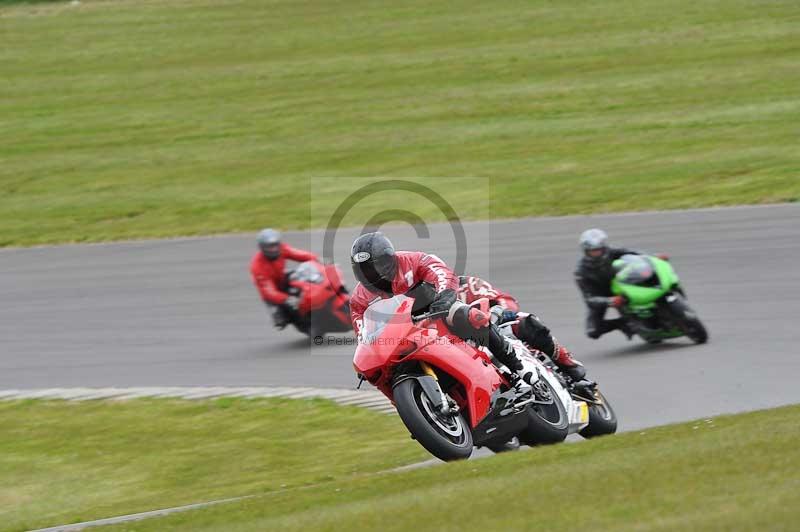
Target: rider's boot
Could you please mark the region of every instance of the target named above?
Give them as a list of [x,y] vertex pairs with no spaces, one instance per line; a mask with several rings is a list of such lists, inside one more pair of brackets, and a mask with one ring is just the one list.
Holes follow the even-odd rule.
[[572,357],[571,353],[564,347],[560,345],[556,345],[555,351],[552,360],[559,368],[575,382],[583,380],[586,375],[586,371],[583,365]]
[[598,327],[596,335],[597,338],[609,332],[617,330],[621,331],[630,341],[635,333],[625,318],[619,318],[609,319],[601,321]]
[[277,329],[282,330],[290,323],[290,319],[282,308],[278,307],[274,311],[272,315],[274,325]]
[[627,319],[620,324],[619,329],[627,338],[629,340],[631,340],[635,334],[633,330],[627,321]]

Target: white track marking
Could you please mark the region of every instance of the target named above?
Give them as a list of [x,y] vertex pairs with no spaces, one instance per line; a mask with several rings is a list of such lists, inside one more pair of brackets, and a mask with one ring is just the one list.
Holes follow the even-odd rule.
[[193,504],[177,507],[144,512],[84,522],[33,530],[28,532],[69,532],[82,530],[86,528],[99,526],[110,525],[164,516],[175,513],[204,508],[220,504],[240,501],[257,497],[257,495],[244,496]]
[[278,397],[282,398],[303,399],[317,398],[328,399],[341,405],[362,407],[384,413],[394,413],[395,409],[389,400],[376,390],[354,390],[299,387],[146,387],[119,388],[60,388],[21,390],[0,390],[0,400],[51,399],[78,401],[107,399],[118,400],[127,400],[139,398],[176,398],[192,400],[200,400],[223,397],[260,398]]

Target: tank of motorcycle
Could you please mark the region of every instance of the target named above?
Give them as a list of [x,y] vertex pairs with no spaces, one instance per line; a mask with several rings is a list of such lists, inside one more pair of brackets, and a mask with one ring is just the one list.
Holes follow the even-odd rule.
[[646,308],[653,307],[656,301],[678,284],[679,280],[670,263],[656,257],[629,256],[627,254],[613,264],[620,270],[612,281],[611,285],[612,293],[616,295],[622,295],[627,299],[630,306]]
[[[299,290],[301,295],[299,310],[305,313],[323,308],[331,297],[335,296],[337,291],[334,282],[337,278],[335,274],[338,270],[334,265],[324,266],[316,261],[307,261],[300,264],[291,274],[289,278],[289,284]],[[333,266],[334,270],[328,268]]]

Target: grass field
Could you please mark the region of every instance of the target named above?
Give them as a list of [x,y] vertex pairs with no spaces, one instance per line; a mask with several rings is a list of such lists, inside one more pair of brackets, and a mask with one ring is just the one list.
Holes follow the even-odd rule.
[[428,458],[410,439],[397,418],[356,408],[343,408],[324,401],[250,400],[221,399],[216,401],[149,400],[71,403],[60,401],[0,402],[0,530],[25,530],[222,498],[289,489],[381,471]]
[[322,531],[355,530],[407,531],[414,530],[462,531],[466,530],[641,531],[706,530],[796,530],[800,513],[800,450],[796,444],[800,434],[800,407],[793,407],[646,430],[574,445],[559,446],[402,473],[357,478],[143,522],[108,528],[115,530],[157,531],[172,530],[213,531],[309,530]]
[[[490,183],[493,217],[791,201],[800,200],[800,4],[795,0],[657,0],[458,2],[203,0],[87,0],[77,4],[0,2],[2,81],[0,85],[0,246],[252,230],[268,224],[298,228],[325,225],[325,214],[308,209],[311,190],[335,203],[349,191],[334,181],[320,190],[316,177],[416,176],[447,190],[457,176],[485,177]],[[464,208],[480,193],[461,189],[453,201]],[[441,218],[432,209],[425,218]]]
[[258,495],[253,499],[120,526],[119,530],[224,530],[228,531],[285,530],[529,530],[533,527],[544,530],[793,530],[800,515],[800,406],[701,420],[573,444],[530,450],[496,457],[403,472],[385,472],[392,468],[430,458],[408,435],[398,418],[320,401],[272,400],[220,400],[214,401],[138,400],[72,403],[56,401],[0,402],[3,436],[0,440],[0,529],[16,531],[242,495]]

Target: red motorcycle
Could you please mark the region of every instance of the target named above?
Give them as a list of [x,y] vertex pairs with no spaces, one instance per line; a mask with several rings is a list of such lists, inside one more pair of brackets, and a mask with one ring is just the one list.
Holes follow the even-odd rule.
[[331,264],[324,265],[316,261],[308,261],[300,264],[293,270],[286,273],[286,293],[300,297],[297,313],[291,317],[291,321],[299,331],[312,337],[323,335],[330,332],[344,332],[352,329],[349,304],[349,294],[342,282],[342,273],[338,266]]
[[[587,398],[576,396],[565,379],[552,365],[536,357],[517,339],[515,345],[525,368],[534,375],[530,385],[515,387],[509,385],[507,368],[495,362],[489,351],[453,336],[441,319],[441,314],[416,314],[413,298],[398,296],[371,304],[364,315],[364,324],[354,358],[354,368],[360,378],[374,385],[394,403],[401,418],[413,437],[432,454],[445,461],[468,458],[474,445],[502,450],[507,442],[515,437],[528,446],[562,442],[569,433],[581,431],[584,436],[595,435],[605,429],[603,419],[595,410],[603,399],[599,392]],[[484,299],[476,303],[488,312],[488,300]],[[598,420],[596,428],[588,426]]]

